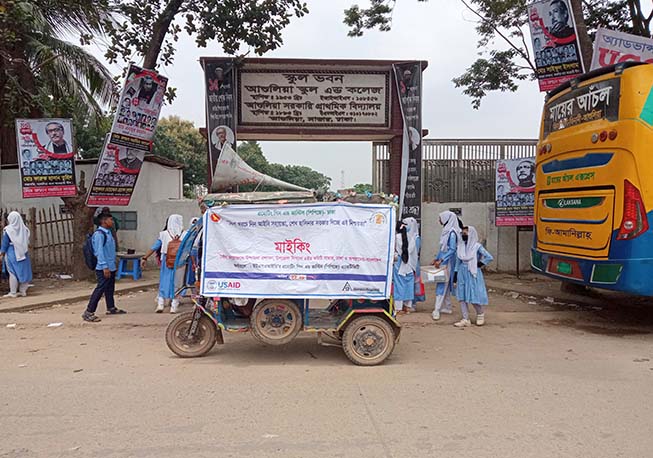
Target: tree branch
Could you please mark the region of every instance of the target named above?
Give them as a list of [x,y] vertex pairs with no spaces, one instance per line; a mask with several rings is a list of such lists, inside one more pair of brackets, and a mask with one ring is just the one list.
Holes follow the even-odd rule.
[[143,68],[154,70],[166,35],[172,22],[182,6],[185,0],[170,0],[154,24],[152,36],[144,59]]
[[530,56],[521,49],[513,44],[511,40],[504,35],[492,22],[487,19],[482,15],[471,7],[465,0],[460,0],[463,4],[463,5],[477,16],[485,23],[489,24],[494,31],[514,50],[525,60],[526,60],[533,72],[536,72],[536,68],[530,60]]

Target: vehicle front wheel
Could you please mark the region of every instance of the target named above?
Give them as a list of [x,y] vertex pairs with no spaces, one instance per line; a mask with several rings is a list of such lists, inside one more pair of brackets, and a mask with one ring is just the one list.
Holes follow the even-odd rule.
[[343,349],[346,355],[354,364],[362,366],[373,366],[383,363],[393,352],[395,345],[395,332],[393,327],[383,318],[376,316],[361,316],[354,318],[346,327],[342,339],[342,343]]
[[170,322],[166,330],[166,342],[170,350],[177,355],[183,358],[188,358],[204,356],[212,349],[216,342],[218,330],[213,322],[207,316],[202,315],[200,319],[194,336],[190,339],[188,336],[193,320],[194,310],[180,314]]

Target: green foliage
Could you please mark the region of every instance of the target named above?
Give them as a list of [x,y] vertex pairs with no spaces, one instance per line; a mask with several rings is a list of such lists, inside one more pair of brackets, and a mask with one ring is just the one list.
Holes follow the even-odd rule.
[[3,93],[0,110],[4,114],[4,124],[12,124],[15,117],[51,115],[52,103],[68,97],[78,101],[75,108],[88,116],[102,114],[101,105],[109,104],[116,93],[116,86],[111,74],[97,59],[80,47],[64,40],[70,35],[101,33],[100,23],[108,17],[105,1],[91,0],[84,1],[64,0],[54,2],[47,0],[7,0],[0,2],[0,80]]
[[279,47],[282,43],[282,32],[293,16],[300,17],[308,13],[305,3],[299,0],[255,1],[229,0],[155,0],[151,1],[133,0],[111,0],[117,15],[112,20],[106,21],[105,27],[111,40],[106,56],[110,62],[115,62],[119,59],[126,61],[132,60],[134,55],[145,56],[145,66],[153,69],[160,60],[165,65],[169,65],[173,62],[176,44],[182,31],[194,36],[197,46],[204,48],[209,41],[217,40],[227,54],[236,54],[244,44],[259,55]]
[[356,193],[359,193],[364,194],[368,192],[373,192],[373,188],[372,184],[366,183],[357,183],[359,184],[355,184],[353,188]]
[[[470,97],[474,108],[478,109],[483,98],[491,91],[517,91],[518,82],[527,79],[535,79],[535,66],[530,51],[527,14],[528,0],[460,0],[463,4],[477,19],[479,58],[460,76],[453,80],[454,84]],[[642,0],[586,0],[582,2],[583,13],[588,31],[592,37],[599,26],[643,36],[650,37],[653,11],[642,11]],[[357,4],[345,11],[345,23],[350,27],[349,36],[361,36],[366,29],[390,30],[391,19],[396,0],[371,0],[369,8],[360,8]]]
[[153,144],[153,153],[176,161],[185,165],[183,173],[184,193],[187,198],[194,198],[197,187],[206,186],[207,180],[207,148],[205,139],[191,121],[183,120],[176,116],[170,116],[159,121]]
[[[307,188],[325,192],[330,187],[331,179],[323,174],[308,167],[295,165],[285,165],[274,163],[269,163],[265,157],[259,143],[258,142],[250,141],[245,142],[238,146],[238,154],[248,165],[257,171],[286,182]],[[252,191],[257,187],[254,185],[240,186],[240,191],[245,192]],[[257,189],[263,191],[278,190],[275,188],[264,186]]]

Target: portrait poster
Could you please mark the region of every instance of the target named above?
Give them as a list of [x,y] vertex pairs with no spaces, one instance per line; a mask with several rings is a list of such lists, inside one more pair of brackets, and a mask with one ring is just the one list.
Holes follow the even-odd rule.
[[403,136],[401,170],[400,205],[401,218],[414,217],[419,223],[421,219],[421,205],[422,201],[421,186],[422,140],[421,136],[422,130],[422,70],[420,61],[393,65],[394,73],[403,121]]
[[100,158],[98,162],[87,200],[87,206],[128,206],[132,195],[144,160],[146,150],[134,148],[112,143],[107,136]]
[[547,0],[531,4],[528,8],[528,16],[537,76],[541,93],[551,91],[561,84],[585,72],[583,64],[580,45],[574,20],[569,0]]
[[533,220],[535,181],[535,158],[522,158],[520,159],[498,160],[496,166],[496,226],[533,226]]
[[213,189],[211,181],[214,174],[220,154],[224,145],[228,143],[235,152],[237,147],[236,142],[236,69],[234,59],[212,59],[203,61],[205,76],[206,98],[206,122],[208,139],[209,189]]
[[71,119],[50,118],[52,119],[16,119],[17,154],[23,198],[52,197],[66,197],[76,195],[75,154]]
[[166,90],[168,79],[156,72],[131,65],[128,71],[111,131],[104,144],[87,197],[86,205],[91,206],[128,206],[146,154],[151,151],[153,137],[156,129]]

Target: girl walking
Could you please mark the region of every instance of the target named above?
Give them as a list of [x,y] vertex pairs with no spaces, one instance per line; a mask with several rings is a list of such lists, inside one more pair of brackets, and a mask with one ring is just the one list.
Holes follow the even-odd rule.
[[434,261],[433,265],[438,268],[445,266],[446,282],[436,284],[436,299],[432,319],[436,321],[440,319],[441,313],[452,314],[451,294],[454,286],[454,275],[456,263],[456,252],[460,237],[462,224],[460,222],[456,214],[450,211],[445,211],[439,214],[439,222],[443,227],[440,239],[439,251]]
[[485,308],[488,304],[488,297],[485,282],[481,268],[490,263],[493,259],[492,255],[479,243],[477,231],[472,225],[463,229],[457,249],[457,279],[456,294],[460,304],[462,315],[462,319],[454,324],[455,327],[462,328],[471,326],[469,311],[469,303],[476,309],[476,325],[482,327],[485,323]]
[[159,233],[159,236],[151,248],[142,259],[143,268],[149,256],[157,252],[161,252],[161,257],[160,278],[156,312],[159,313],[163,312],[166,305],[171,304],[170,313],[176,313],[179,305],[179,297],[175,295],[176,285],[180,284],[183,279],[184,268],[176,270],[167,266],[166,260],[168,256],[168,250],[172,241],[182,240],[185,234],[183,226],[183,217],[177,214],[169,215],[163,231]]

